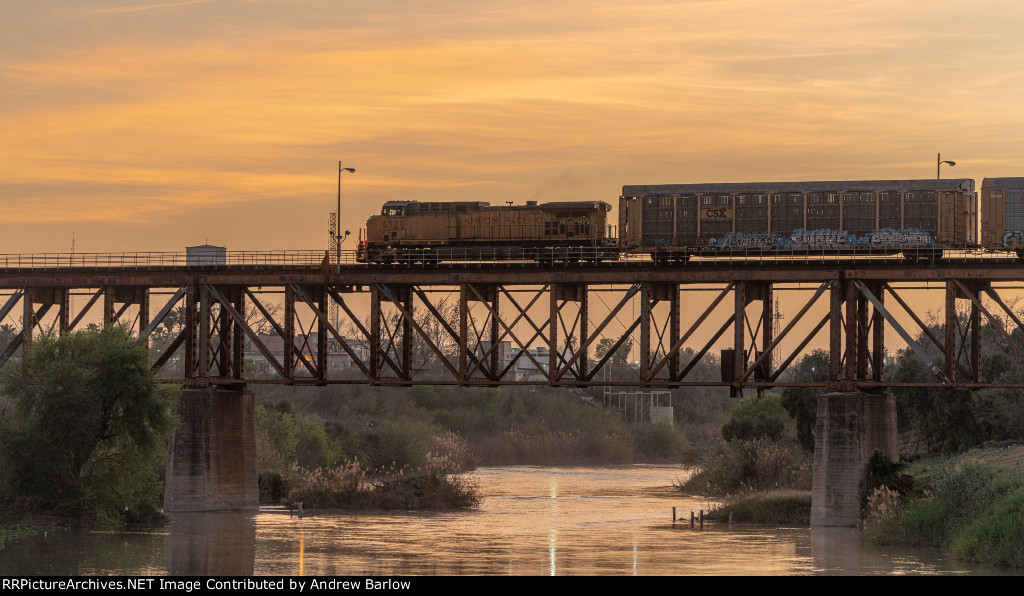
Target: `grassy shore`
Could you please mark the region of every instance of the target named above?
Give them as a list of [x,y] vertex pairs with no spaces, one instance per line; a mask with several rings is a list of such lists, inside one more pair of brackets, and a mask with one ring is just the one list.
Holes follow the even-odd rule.
[[[1024,567],[1024,469],[1024,446],[976,449],[956,456],[931,456],[907,466],[905,472],[914,478],[913,489],[904,495],[884,485],[868,495],[862,524],[866,538],[880,544],[935,547],[945,549],[961,560],[1008,567]],[[743,490],[726,496],[719,506],[707,514],[707,519],[719,522],[728,521],[731,512],[733,523],[810,525],[811,492],[807,490],[782,489],[778,490]]]
[[16,524],[12,525],[0,525],[0,550],[4,550],[5,545],[36,534],[43,530],[41,527],[31,525]]
[[731,513],[733,523],[754,524],[810,525],[811,491],[790,489],[772,490],[746,493],[730,498],[708,513],[705,518],[718,522],[727,522]]
[[0,505],[0,551],[10,544],[46,531],[64,527],[60,519],[47,515],[40,515],[18,508],[11,508],[5,509]]
[[887,490],[879,490],[869,496],[864,522],[865,534],[878,543],[938,547],[948,550],[959,559],[1001,566],[1024,567],[1024,543],[1020,540],[1024,533],[1024,473],[1021,469],[1024,447],[980,449],[956,456],[924,459],[906,470],[915,477],[915,491],[903,497]]

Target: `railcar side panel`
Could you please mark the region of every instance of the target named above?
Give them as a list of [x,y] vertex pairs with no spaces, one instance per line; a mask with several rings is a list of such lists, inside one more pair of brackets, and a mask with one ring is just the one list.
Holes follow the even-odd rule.
[[983,178],[981,193],[982,205],[982,245],[989,250],[1006,250],[1024,253],[1024,177]]
[[[657,185],[624,186],[620,202],[620,228],[629,231],[622,246],[630,251],[651,253],[654,258],[696,254],[714,254],[753,250],[771,252],[846,252],[924,250],[976,246],[978,242],[977,214],[979,204],[972,179],[939,180],[847,181]],[[691,196],[699,202],[692,225],[680,225],[691,212]]]

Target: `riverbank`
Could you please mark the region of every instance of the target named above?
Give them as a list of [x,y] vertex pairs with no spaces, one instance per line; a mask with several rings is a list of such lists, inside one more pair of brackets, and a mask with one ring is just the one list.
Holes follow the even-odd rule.
[[24,538],[35,535],[42,531],[42,527],[31,525],[15,524],[13,525],[0,525],[0,550],[3,550],[8,543],[12,543]]
[[[881,486],[868,496],[862,526],[865,537],[875,543],[890,546],[930,547],[943,549],[959,560],[1006,567],[1024,568],[1024,546],[1019,539],[1024,533],[1024,445],[982,447],[955,456],[929,456],[906,466],[905,473],[913,478],[913,488],[902,494],[890,487]],[[795,490],[745,491],[725,498],[720,505],[706,514],[706,519],[718,522],[727,522],[731,513],[733,523],[741,524],[810,525],[811,491]]]
[[1024,546],[1020,539],[1024,534],[1024,474],[1020,468],[1024,457],[1024,446],[1004,446],[972,450],[962,455],[928,458],[907,467],[907,473],[914,477],[914,489],[910,494],[902,496],[883,488],[869,496],[864,521],[865,534],[878,544],[935,547],[947,550],[960,560],[1006,567],[1024,568]]
[[63,528],[68,525],[54,516],[42,516],[38,514],[18,509],[7,509],[0,514],[0,552],[9,545],[36,535]]

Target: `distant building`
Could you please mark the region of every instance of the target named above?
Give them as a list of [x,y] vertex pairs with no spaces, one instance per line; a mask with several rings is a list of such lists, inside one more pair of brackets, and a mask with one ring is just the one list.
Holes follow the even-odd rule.
[[[547,347],[541,346],[527,350],[532,357],[532,359],[525,354],[521,355],[516,362],[513,372],[515,381],[542,381],[547,379],[549,359],[550,353]],[[521,351],[517,348],[511,348],[511,356],[514,358]],[[537,364],[533,363],[535,359]],[[540,368],[536,365],[539,364]]]
[[[326,361],[328,369],[338,370],[352,368],[358,366],[347,351],[342,348],[335,338],[330,337],[327,342]],[[294,341],[296,358],[301,358],[300,354],[305,354],[305,358],[316,358],[318,347],[318,334],[314,332],[307,336],[300,334],[295,336]],[[284,357],[284,341],[278,334],[259,334],[259,340],[279,363],[283,363]],[[264,355],[251,341],[246,341],[246,356],[259,370],[270,372],[272,368]],[[364,340],[346,338],[345,342],[362,362],[369,362],[369,343]]]
[[[499,369],[501,369],[508,365],[511,360],[513,352],[510,341],[500,341],[496,350]],[[491,347],[491,341],[487,340],[481,340],[475,351],[475,357],[482,358],[486,353],[490,357],[493,353],[489,354]]]

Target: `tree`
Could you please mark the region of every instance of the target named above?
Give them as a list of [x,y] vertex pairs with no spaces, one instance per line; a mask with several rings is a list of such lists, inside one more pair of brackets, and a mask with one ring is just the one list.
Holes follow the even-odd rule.
[[[915,387],[899,387],[894,389],[900,414],[905,415],[915,432],[929,441],[931,450],[948,453],[963,451],[985,440],[983,429],[978,423],[972,409],[972,395],[970,391],[958,389],[934,389]],[[900,352],[890,378],[895,383],[927,382],[934,378],[922,363],[909,353],[909,349]]]
[[805,451],[813,452],[815,443],[814,432],[816,423],[817,397],[828,380],[830,365],[828,351],[818,349],[807,355],[786,372],[786,380],[793,382],[820,382],[823,387],[783,387],[781,393],[783,406],[796,422],[798,440]]
[[14,340],[16,336],[20,334],[19,330],[9,324],[5,323],[0,326],[0,352],[6,349],[10,342]]
[[161,389],[150,369],[145,346],[121,326],[92,329],[56,336],[48,335],[32,340],[21,363],[12,363],[0,372],[0,388],[14,403],[0,422],[0,495],[70,516],[98,518],[102,522],[127,521],[158,512],[164,495],[160,478],[165,452],[165,441],[177,421],[171,412],[176,396],[174,390]]
[[[990,388],[973,392],[951,389],[930,389],[914,387],[895,387],[892,391],[896,397],[900,427],[908,426],[930,442],[930,450],[942,452],[962,451],[986,441],[1016,439],[1024,437],[1024,408],[1021,404],[1019,388]],[[1008,349],[1006,340],[997,327],[989,323],[981,325],[981,381],[987,383],[1020,383],[1024,378],[1024,361],[1015,350]],[[886,377],[895,383],[934,382],[935,377],[910,349],[900,351]],[[942,354],[921,334],[917,342],[926,349],[933,362],[942,364]],[[1013,328],[1012,335],[1014,342],[1019,344],[1024,338],[1024,331]],[[929,326],[933,335],[941,336],[943,331],[936,321]],[[966,313],[960,313],[960,326],[966,326]],[[959,354],[965,346],[955,345],[954,353]]]
[[[608,374],[610,379],[614,380],[631,379],[636,378],[636,374],[631,368],[629,362],[629,356],[633,346],[633,339],[629,338],[623,342],[611,356],[605,366],[605,370],[610,372],[606,373],[602,370],[602,374]],[[599,340],[595,350],[595,358],[599,361],[605,357],[614,345],[616,340],[609,338],[604,338]]]

